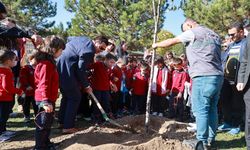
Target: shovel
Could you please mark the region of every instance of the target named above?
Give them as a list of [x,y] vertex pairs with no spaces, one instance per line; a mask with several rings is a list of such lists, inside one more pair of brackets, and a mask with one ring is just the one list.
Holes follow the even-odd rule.
[[96,104],[98,108],[101,112],[102,116],[105,120],[106,121],[113,125],[114,125],[122,129],[130,131],[133,133],[137,133],[136,131],[131,128],[123,126],[119,124],[113,120],[109,118],[99,102],[93,93],[92,91],[90,94],[90,95]]

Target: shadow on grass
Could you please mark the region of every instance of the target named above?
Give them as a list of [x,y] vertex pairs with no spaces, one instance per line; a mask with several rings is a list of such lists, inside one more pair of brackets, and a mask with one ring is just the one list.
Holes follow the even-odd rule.
[[246,145],[244,136],[238,139],[227,140],[227,141],[222,140],[216,141],[214,146],[213,147],[213,148],[222,149],[237,149],[244,148]]
[[7,122],[7,128],[11,128],[20,129],[25,128],[23,129],[28,128],[35,128],[35,124],[33,120],[29,121],[31,122],[26,123],[22,121],[20,122],[16,122],[11,120]]

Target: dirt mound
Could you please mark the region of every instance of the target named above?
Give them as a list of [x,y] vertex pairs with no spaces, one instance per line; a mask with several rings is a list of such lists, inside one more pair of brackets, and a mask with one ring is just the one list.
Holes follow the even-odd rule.
[[[130,127],[136,131],[136,133],[116,127],[106,123],[100,126],[94,126],[91,124],[82,124],[82,130],[74,134],[64,135],[61,134],[61,130],[53,128],[50,138],[51,137],[52,142],[59,143],[58,148],[56,149],[81,150],[189,150],[181,144],[183,140],[193,138],[193,134],[188,132],[186,129],[186,124],[167,119],[163,117],[150,116],[149,133],[146,135],[145,130],[144,124],[145,120],[145,115],[140,115],[138,116],[130,116],[124,117],[120,119],[114,120],[118,123],[129,128]],[[15,150],[19,149],[28,150],[32,149],[35,143],[34,140],[34,128],[32,129],[22,131],[18,131],[16,137],[9,142],[4,143],[0,143],[0,149],[7,150]]]
[[57,139],[53,139],[53,141],[61,141],[59,149],[90,150],[90,149],[99,150],[153,150],[164,150],[168,149],[179,150],[184,150],[188,148],[183,147],[181,143],[182,143],[183,139],[188,139],[194,136],[186,130],[186,124],[181,123],[169,120],[165,118],[159,117],[151,116],[149,130],[149,134],[146,134],[144,124],[145,119],[145,115],[140,115],[138,116],[128,116],[115,121],[125,126],[133,128],[137,132],[136,134],[126,130],[117,128],[113,126],[108,124],[104,124],[103,126],[92,126],[73,135],[70,135],[66,138]]

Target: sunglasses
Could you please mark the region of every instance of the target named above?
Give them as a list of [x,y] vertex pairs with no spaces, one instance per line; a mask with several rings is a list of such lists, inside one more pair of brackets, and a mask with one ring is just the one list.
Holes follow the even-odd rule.
[[228,34],[229,37],[233,37],[237,34],[235,33],[231,34]]

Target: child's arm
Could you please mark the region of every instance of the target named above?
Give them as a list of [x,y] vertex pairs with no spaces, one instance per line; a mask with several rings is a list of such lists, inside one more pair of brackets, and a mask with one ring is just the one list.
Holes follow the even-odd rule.
[[185,88],[185,82],[188,81],[189,77],[188,73],[184,72],[183,72],[181,80],[181,85],[180,92],[183,93]]
[[189,76],[188,75],[186,72],[183,72],[181,80],[181,85],[180,90],[177,96],[178,99],[179,97],[179,99],[183,97],[183,95],[185,87],[185,82],[188,81]]
[[11,94],[16,94],[20,95],[24,92],[22,90],[15,87],[14,84],[13,78],[14,78],[12,73],[10,73],[12,72],[8,73],[5,75],[3,77],[2,85],[3,87],[6,91],[7,92]]
[[110,87],[111,91],[116,92],[118,91],[117,86],[115,84],[111,83],[110,82]]
[[110,74],[110,78],[112,82],[116,82],[120,80],[119,79],[117,76],[117,70],[116,69],[112,69]]
[[78,66],[76,70],[76,76],[80,83],[82,87],[84,87],[87,92],[91,92],[92,90],[91,86],[90,88],[90,83],[89,83],[86,71],[91,63],[93,63],[93,58],[94,54],[90,53],[87,53],[83,54],[79,54],[79,57]]
[[21,68],[20,73],[20,81],[19,79],[20,85],[20,87],[24,92],[28,86],[28,78],[26,77],[28,77],[27,73],[28,73],[26,68]]
[[172,85],[172,73],[168,72],[167,81],[167,95],[170,93]]

